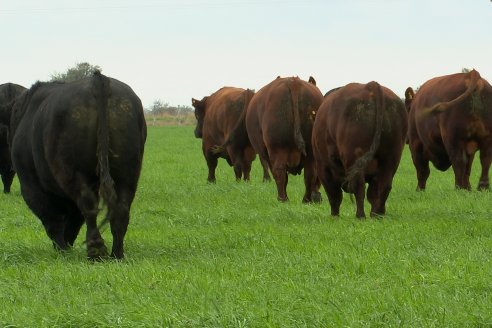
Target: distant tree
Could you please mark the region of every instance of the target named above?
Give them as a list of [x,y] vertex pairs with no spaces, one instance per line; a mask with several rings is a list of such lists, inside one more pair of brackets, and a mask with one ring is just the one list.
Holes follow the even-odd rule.
[[51,75],[50,81],[57,81],[70,82],[82,79],[91,76],[95,70],[101,71],[101,68],[97,65],[92,65],[86,62],[76,63],[75,67],[69,68],[65,73],[55,73]]
[[159,99],[156,100],[155,99],[152,105],[151,105],[149,109],[152,114],[157,115],[162,114],[166,111],[165,110],[169,105],[169,104]]
[[461,72],[464,73],[469,73],[471,70],[472,69],[466,68],[462,68]]
[[177,105],[179,106],[170,106],[169,103],[163,101],[159,99],[153,102],[149,109],[152,114],[155,115],[165,114],[173,116],[180,115],[185,115],[192,112],[193,111],[191,107],[189,106]]
[[194,120],[194,115],[189,115],[193,113],[193,109],[189,106],[184,106],[180,105],[176,106],[171,106],[167,103],[159,99],[158,100],[154,100],[153,104],[146,109],[146,111],[149,115],[148,119],[151,125],[156,125],[160,122],[164,122],[181,125],[184,124],[193,124]]

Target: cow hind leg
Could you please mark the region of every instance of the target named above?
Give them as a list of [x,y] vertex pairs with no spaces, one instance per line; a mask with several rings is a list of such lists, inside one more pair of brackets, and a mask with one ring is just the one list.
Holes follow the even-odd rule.
[[4,193],[10,193],[11,187],[15,173],[13,170],[1,175],[4,188]]
[[21,184],[21,193],[28,206],[32,211],[41,221],[49,238],[52,240],[54,248],[58,250],[67,250],[69,246],[64,237],[64,233],[66,222],[66,214],[64,211],[63,200],[56,196],[46,192],[35,182],[30,181]]
[[122,204],[117,204],[116,208],[112,209],[108,212],[111,228],[111,232],[113,236],[113,242],[111,254],[111,257],[118,259],[122,259],[124,256],[124,238],[126,234],[129,221],[129,206]]
[[372,217],[385,215],[386,211],[385,204],[391,190],[391,176],[381,176],[371,180],[368,185],[367,196],[368,200],[371,205],[371,212],[370,214]]
[[489,190],[490,185],[489,184],[489,170],[491,165],[492,159],[492,150],[482,149],[484,150],[480,150],[481,173],[481,174],[478,186],[478,190]]
[[88,259],[93,260],[98,260],[108,256],[108,252],[103,239],[98,228],[97,222],[97,218],[99,211],[98,206],[99,198],[95,192],[89,188],[88,188],[86,184],[81,184],[80,192],[76,199],[77,205],[85,220],[87,228],[86,234],[87,252]]
[[471,190],[471,186],[470,184],[469,177],[474,156],[475,154],[469,155],[463,150],[465,149],[461,149],[451,156],[452,160],[452,164],[453,170],[455,177],[455,188],[460,189]]
[[117,188],[117,193],[118,201],[109,208],[107,214],[109,218],[113,240],[111,256],[117,259],[122,259],[124,256],[124,240],[129,222],[129,216],[131,204],[133,200],[135,192],[130,189],[125,189]]
[[[318,175],[319,179],[325,190],[329,203],[330,203],[331,213],[332,216],[339,216],[340,207],[342,202],[343,196],[341,185],[339,181],[335,178],[332,172],[327,168],[323,169],[318,169]],[[323,166],[319,165],[319,168]]]
[[263,172],[263,182],[270,182],[271,180],[271,178],[269,172],[269,167],[268,160],[263,158],[260,155],[260,162],[262,166]]
[[416,191],[424,191],[426,187],[426,182],[430,174],[429,159],[424,155],[424,151],[422,143],[416,143],[418,144],[410,146],[412,158],[415,168],[416,168],[417,180],[418,181]]
[[362,174],[359,174],[354,180],[353,185],[356,203],[356,217],[359,218],[365,218],[364,204],[365,196],[365,182],[364,178]]
[[243,170],[242,166],[240,162],[236,162],[233,167],[235,175],[236,180],[237,182],[241,181]]
[[82,214],[78,208],[74,204],[70,204],[69,214],[67,217],[64,234],[65,240],[69,246],[73,246],[74,243],[85,220]]
[[287,152],[283,153],[277,154],[270,156],[272,167],[272,171],[274,179],[276,183],[278,195],[277,198],[278,200],[283,202],[288,201],[287,191],[286,190],[288,181],[288,177],[286,164],[287,162]]
[[321,195],[319,191],[319,185],[315,170],[314,160],[307,160],[304,169],[304,173],[305,193],[303,197],[303,203],[307,203],[314,202],[318,203],[321,202]]
[[206,159],[208,168],[208,176],[207,181],[210,183],[214,183],[216,182],[215,171],[218,164],[218,158],[214,155],[208,155]]
[[249,181],[250,179],[251,166],[251,162],[246,160],[243,160],[242,164],[243,180],[245,181]]

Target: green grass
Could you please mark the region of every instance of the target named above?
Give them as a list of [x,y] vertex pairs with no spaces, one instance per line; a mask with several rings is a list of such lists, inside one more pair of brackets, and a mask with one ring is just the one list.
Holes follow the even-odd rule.
[[[491,193],[455,191],[452,171],[442,173],[432,169],[427,191],[417,194],[415,172],[406,148],[387,205],[387,215],[382,219],[355,220],[355,204],[345,195],[339,219],[330,217],[326,197],[321,205],[302,205],[303,185],[301,176],[291,176],[288,187],[290,203],[277,203],[275,183],[262,183],[259,161],[254,162],[251,183],[236,183],[232,169],[220,160],[216,185],[206,183],[207,169],[201,151],[201,140],[193,138],[193,127],[149,127],[144,166],[125,244],[126,260],[91,263],[87,261],[82,231],[72,251],[60,254],[53,249],[38,219],[31,214],[21,198],[17,180],[10,195],[0,195],[0,326],[31,327],[320,327],[492,327],[492,246]],[[479,161],[474,166],[472,185],[478,184]],[[104,234],[108,244],[112,241],[108,230]]]

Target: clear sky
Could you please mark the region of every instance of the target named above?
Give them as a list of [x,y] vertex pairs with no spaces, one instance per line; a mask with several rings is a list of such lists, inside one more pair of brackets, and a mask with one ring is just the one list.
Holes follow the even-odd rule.
[[284,0],[106,0],[0,0],[0,83],[13,82],[28,87],[38,80],[48,80],[53,73],[65,71],[80,61],[101,66],[103,73],[129,84],[140,97],[146,108],[158,99],[173,105],[191,105],[191,98],[201,98],[224,86],[259,89],[278,76],[298,76],[306,81],[311,74],[316,79],[322,92],[352,82],[366,83],[374,79],[402,97],[406,86],[417,87],[430,78],[458,72],[464,67],[477,69],[484,78],[492,82],[492,1],[488,0]]

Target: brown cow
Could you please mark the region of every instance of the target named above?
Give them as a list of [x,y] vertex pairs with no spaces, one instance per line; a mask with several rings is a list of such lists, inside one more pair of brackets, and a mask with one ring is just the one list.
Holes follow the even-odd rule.
[[416,94],[409,87],[405,93],[407,106],[409,110],[409,145],[416,170],[418,183],[417,190],[424,190],[430,173],[429,160],[438,170],[445,171],[452,165],[455,177],[455,187],[470,190],[471,186],[469,180],[473,159],[476,151],[480,149],[480,158],[482,169],[478,189],[489,189],[489,182],[488,173],[492,159],[492,87],[486,80],[482,79],[477,71],[473,70],[467,73],[461,73],[433,78],[422,85]]
[[316,86],[314,79],[310,79],[311,83],[303,81],[297,77],[288,78],[277,78],[258,91],[253,97],[247,109],[245,120],[247,132],[253,147],[260,157],[268,162],[277,186],[278,194],[278,200],[283,201],[288,200],[286,189],[289,173],[296,175],[301,173],[304,167],[304,179],[306,190],[302,202],[310,202],[319,199],[318,185],[316,179],[311,144],[311,136],[313,123],[316,112],[323,99],[323,95]]
[[[234,129],[238,120],[254,94],[253,90],[230,87],[223,87],[211,95],[199,100],[192,98],[192,104],[195,109],[195,114],[197,121],[197,125],[195,131],[195,136],[202,139],[202,148],[208,167],[208,182],[216,182],[215,172],[218,162],[219,157],[225,158],[229,165],[233,166],[236,178],[239,182],[242,176],[245,181],[250,179],[251,164],[256,155],[250,143],[245,129],[244,124],[238,127],[241,131],[236,131],[233,137],[230,138],[231,133]],[[214,145],[225,144],[225,139],[228,139],[227,145],[218,152],[213,150]],[[264,163],[264,180],[270,179],[266,163]]]
[[392,186],[393,177],[399,164],[406,137],[407,127],[407,115],[403,102],[390,90],[381,86],[375,81],[367,84],[351,83],[327,95],[319,108],[313,130],[312,142],[318,177],[323,185],[329,200],[333,217],[339,215],[339,211],[342,200],[342,189],[347,192],[355,194],[357,209],[356,216],[360,218],[365,217],[364,207],[365,189],[365,183],[368,183],[368,199],[371,205],[371,215],[384,215],[386,201]]

